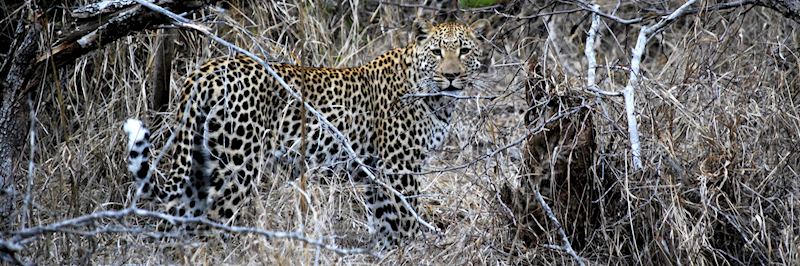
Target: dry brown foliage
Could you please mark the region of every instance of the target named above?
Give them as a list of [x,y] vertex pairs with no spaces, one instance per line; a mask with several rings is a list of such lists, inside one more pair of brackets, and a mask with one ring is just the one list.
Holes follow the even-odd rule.
[[[596,147],[590,165],[570,174],[592,193],[565,199],[549,198],[581,256],[588,264],[690,264],[695,265],[800,264],[800,101],[799,68],[800,26],[769,9],[751,6],[694,14],[675,22],[650,42],[642,66],[644,75],[636,93],[645,170],[635,171],[631,166],[622,98],[580,94],[591,107],[590,119]],[[589,21],[587,13],[560,2],[507,1],[503,6],[455,12],[457,19],[467,21],[480,17],[493,20],[493,29],[486,37],[493,54],[487,61],[489,73],[469,95],[496,96],[492,99],[472,99],[461,102],[446,146],[435,157],[422,181],[419,213],[443,231],[441,236],[430,235],[377,258],[367,255],[340,255],[296,241],[235,234],[204,239],[188,238],[154,239],[138,233],[96,234],[93,228],[123,228],[152,229],[153,220],[133,217],[99,222],[80,231],[47,234],[26,246],[19,258],[42,264],[452,264],[573,264],[573,257],[542,244],[560,245],[560,237],[544,222],[537,240],[525,242],[518,234],[523,219],[501,200],[501,188],[519,189],[526,165],[521,145],[527,138],[525,85],[528,61],[536,57],[555,86],[567,91],[583,89],[586,70],[583,50]],[[36,162],[30,225],[46,224],[87,213],[124,208],[131,199],[132,187],[125,165],[125,137],[119,127],[124,120],[132,116],[165,123],[152,125],[156,148],[170,132],[178,105],[173,99],[167,113],[150,112],[148,96],[158,31],[150,31],[115,42],[71,65],[49,72],[34,96],[37,131],[34,158],[24,155],[17,163],[20,174],[26,176],[28,160]],[[219,36],[258,54],[268,54],[270,60],[313,66],[355,66],[408,41],[408,27],[418,9],[372,1],[316,1],[282,2],[245,0],[226,3],[226,13],[211,7],[192,18],[213,28]],[[258,195],[245,214],[246,225],[279,231],[298,231],[348,247],[359,247],[367,237],[361,194],[364,185],[311,179],[305,196],[300,193],[296,182],[277,173],[263,176]],[[597,45],[598,85],[606,91],[619,91],[627,82],[630,53],[639,28],[604,20]],[[212,57],[228,55],[231,51],[192,32],[180,31],[172,68],[172,96],[176,96],[182,76]],[[604,11],[616,8],[619,17],[651,17],[655,10],[673,10],[680,2],[639,1],[617,5],[617,1],[597,1]],[[586,209],[590,218],[558,214],[571,204]],[[301,196],[310,199],[307,212],[300,211]],[[44,29],[51,38],[60,28]],[[424,9],[427,17],[437,10]],[[700,7],[714,1],[699,1]]]

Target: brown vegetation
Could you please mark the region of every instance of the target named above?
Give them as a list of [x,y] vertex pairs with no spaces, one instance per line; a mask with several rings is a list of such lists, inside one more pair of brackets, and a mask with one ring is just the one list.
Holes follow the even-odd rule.
[[[4,78],[0,122],[0,158],[14,158],[0,163],[0,188],[11,183],[16,194],[1,207],[11,207],[0,240],[2,260],[55,264],[169,263],[190,264],[362,264],[573,264],[576,260],[564,251],[557,228],[540,213],[530,194],[538,189],[553,210],[581,261],[588,264],[679,264],[705,265],[796,264],[800,261],[800,80],[800,28],[791,10],[793,1],[746,1],[730,7],[715,1],[697,1],[688,15],[673,22],[650,40],[643,57],[641,77],[635,86],[637,127],[641,135],[643,170],[633,168],[623,98],[598,94],[586,90],[587,60],[583,53],[591,17],[582,1],[502,1],[497,5],[455,11],[450,0],[439,7],[420,9],[416,2],[340,1],[303,2],[233,1],[222,4],[228,10],[206,6],[185,16],[210,27],[217,35],[273,61],[336,67],[355,65],[408,41],[407,28],[419,11],[424,17],[452,10],[452,19],[470,21],[480,17],[494,22],[486,37],[492,52],[486,77],[466,95],[491,96],[462,100],[446,146],[435,158],[423,178],[420,215],[442,230],[379,257],[363,254],[342,255],[303,241],[233,233],[201,240],[189,237],[153,238],[155,217],[98,218],[89,223],[15,240],[21,229],[46,225],[98,211],[121,210],[131,202],[132,184],[126,171],[122,122],[130,116],[165,122],[153,126],[154,139],[159,142],[171,133],[177,97],[170,97],[167,112],[154,112],[149,100],[154,72],[162,62],[157,52],[159,31],[149,30],[119,39],[73,61],[38,69],[34,82],[8,83],[12,59],[21,60],[12,44],[0,72]],[[310,179],[305,189],[278,173],[262,177],[257,198],[245,212],[246,226],[297,233],[345,248],[362,247],[367,237],[362,199],[364,185]],[[619,92],[629,81],[631,54],[641,25],[650,25],[685,2],[676,1],[595,1],[606,14],[640,20],[627,23],[603,17],[594,49],[597,54],[597,86],[604,91]],[[233,53],[193,31],[175,30],[170,96],[175,96],[182,76],[210,58]],[[37,18],[48,20],[34,34],[40,56],[77,28],[65,9],[82,3],[65,1],[50,6],[42,1]],[[27,12],[24,6],[6,6],[3,32],[24,21],[15,16]],[[24,136],[30,120],[36,135]],[[22,119],[9,128],[2,121]],[[30,97],[31,110],[23,108]]]
[[528,61],[528,81],[523,83],[529,108],[525,116],[525,121],[531,133],[521,148],[524,160],[519,178],[519,188],[516,192],[506,183],[502,192],[502,200],[513,212],[512,225],[514,238],[529,246],[548,243],[546,235],[558,236],[555,226],[550,224],[548,217],[534,197],[534,192],[538,190],[547,200],[567,234],[571,236],[573,247],[579,250],[585,246],[587,239],[600,225],[601,205],[595,202],[608,187],[604,186],[603,180],[595,180],[588,178],[593,171],[594,155],[596,150],[591,98],[577,90],[570,90],[568,86],[560,86],[556,80],[565,76],[547,72],[535,57]]

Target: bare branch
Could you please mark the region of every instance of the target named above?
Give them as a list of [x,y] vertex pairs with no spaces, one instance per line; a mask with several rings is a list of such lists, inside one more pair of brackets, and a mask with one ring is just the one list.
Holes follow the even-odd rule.
[[[599,26],[600,21],[599,17],[596,13],[592,13],[592,21],[588,32],[585,46],[584,51],[587,58],[587,88],[592,88],[596,86],[596,68],[595,41]],[[592,7],[597,8],[596,4]]]
[[[750,5],[757,4],[757,1],[753,0],[740,0],[736,1],[721,3],[700,8],[689,8],[684,11],[684,15],[688,15],[695,14],[702,12],[716,11],[736,8],[745,6]],[[666,16],[674,12],[665,12],[661,15]]]
[[[292,232],[272,231],[249,227],[231,226],[219,223],[200,217],[178,217],[159,212],[145,210],[134,207],[130,207],[119,211],[101,211],[54,223],[25,229],[12,233],[12,239],[8,240],[0,239],[0,249],[4,248],[14,251],[21,250],[23,245],[44,234],[58,232],[75,232],[74,228],[94,223],[104,219],[120,219],[131,216],[146,217],[162,220],[174,224],[201,224],[230,233],[253,234],[261,236],[267,239],[285,239],[296,240],[334,252],[340,255],[367,254],[378,257],[380,256],[368,249],[359,248],[355,249],[343,249],[334,244],[326,243],[322,240],[309,238],[302,232],[296,231]],[[131,229],[107,228],[93,231],[97,233],[125,232],[129,229],[133,232],[138,232]],[[162,234],[161,236],[177,236],[182,234]]]
[[599,9],[599,6],[587,2],[582,0],[564,0],[559,2],[561,2],[574,5],[579,7],[587,11],[591,12],[600,16],[604,18],[609,19],[618,23],[627,25],[636,24],[640,23],[645,19],[641,17],[630,19],[626,19],[618,17],[617,16],[605,13]]
[[640,68],[641,58],[644,52],[644,49],[648,40],[647,31],[647,27],[643,27],[640,32],[633,53],[631,61],[631,70],[629,76],[629,80],[626,86],[623,90],[626,117],[627,117],[628,130],[631,147],[633,164],[635,169],[639,170],[643,168],[641,157],[641,147],[638,129],[638,125],[635,110],[634,88],[634,84],[637,84],[640,73]]
[[23,199],[23,204],[20,215],[21,217],[20,228],[25,228],[28,224],[30,220],[30,208],[32,200],[32,191],[34,183],[35,164],[34,159],[36,143],[36,132],[35,128],[36,122],[36,113],[32,97],[29,93],[28,98],[28,106],[30,110],[29,137],[30,154],[29,155],[27,182]]
[[436,93],[412,93],[403,95],[400,99],[405,99],[419,97],[436,97],[441,96],[448,97],[456,99],[479,99],[492,100],[497,98],[499,96],[487,96],[473,95],[475,96],[467,95],[462,95],[454,94],[446,92],[438,92]]
[[0,251],[10,251],[17,252],[15,251],[20,251],[24,248],[20,245],[3,239],[0,239]]
[[71,11],[71,14],[73,17],[82,19],[96,17],[102,15],[111,13],[116,12],[124,8],[132,6],[136,2],[129,0],[106,0],[95,3],[92,3],[82,6],[76,8]]
[[23,247],[21,245],[10,242],[0,238],[0,262],[5,261],[17,265],[24,265],[24,263],[17,257],[15,253],[22,251]]
[[541,13],[539,13],[532,15],[525,16],[515,15],[506,14],[494,9],[494,13],[503,17],[522,20],[525,19],[532,19],[541,17],[546,16],[574,13],[585,9],[581,8],[573,8],[575,9],[561,10],[556,11]]
[[627,117],[629,138],[630,139],[633,163],[635,169],[640,170],[643,168],[641,156],[641,146],[638,129],[638,125],[635,112],[634,86],[638,86],[639,78],[641,73],[640,69],[641,59],[644,53],[647,43],[651,37],[659,32],[666,26],[685,14],[688,7],[692,5],[697,0],[689,0],[671,14],[652,26],[643,26],[640,30],[634,50],[632,51],[631,68],[629,76],[629,80],[626,86],[623,90],[624,101],[625,105],[625,112]]
[[562,226],[553,213],[550,207],[545,201],[540,193],[538,190],[534,190],[534,194],[538,202],[548,217],[557,229],[561,238],[562,244],[559,248],[563,249],[563,251],[567,253],[575,259],[577,263],[581,266],[585,265],[583,259],[579,256],[577,254],[572,247],[570,242]]
[[501,6],[499,5],[493,5],[484,7],[472,8],[442,8],[434,6],[430,6],[422,4],[412,4],[398,3],[386,1],[379,1],[380,4],[396,6],[404,8],[415,8],[431,10],[442,12],[466,11],[473,11],[473,12],[477,11],[492,10]]
[[[35,62],[38,64],[46,60],[53,60],[56,66],[60,66],[71,62],[75,59],[91,51],[95,50],[124,36],[144,30],[153,27],[158,24],[167,22],[161,14],[144,9],[139,6],[134,6],[115,13],[108,19],[99,23],[95,21],[91,20],[84,25],[80,25],[77,30],[60,39],[57,44],[50,48],[43,54],[38,56]],[[195,11],[207,5],[204,1],[161,1],[163,5],[175,12],[181,13]],[[109,4],[116,1],[110,0]]]
[[796,22],[800,23],[800,1],[796,0],[757,0],[757,4],[774,10],[795,21]]
[[529,128],[523,135],[506,145],[502,147],[471,160],[467,163],[451,167],[414,173],[416,175],[422,175],[452,171],[463,169],[474,165],[483,160],[492,158],[498,154],[522,143],[529,138],[530,135],[539,133],[546,130],[546,126],[565,117],[576,113],[585,108],[589,109],[591,106],[587,104],[584,104],[558,113],[550,117],[535,127]]
[[664,27],[673,22],[677,19],[687,14],[688,8],[697,0],[689,0],[680,7],[654,25],[650,26],[646,26],[641,29],[640,32],[645,32],[648,38],[660,32]]
[[619,97],[624,95],[621,92],[607,91],[599,89],[596,85],[593,87],[587,87],[587,90],[599,96],[604,96],[615,97]]

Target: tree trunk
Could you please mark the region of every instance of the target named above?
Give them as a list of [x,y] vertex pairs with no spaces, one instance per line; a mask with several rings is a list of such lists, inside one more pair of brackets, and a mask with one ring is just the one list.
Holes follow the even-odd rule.
[[[42,25],[39,21],[39,16],[44,13],[32,6],[23,6],[18,13],[21,18],[8,53],[0,69],[0,121],[0,224],[0,231],[7,232],[14,228],[19,197],[15,187],[16,176],[15,167],[19,160],[19,150],[22,146],[22,140],[27,132],[21,107],[21,99],[36,86],[37,78],[50,63],[58,67],[70,64],[80,57],[113,42],[122,37],[137,33],[169,22],[168,18],[141,6],[124,1],[118,1],[121,5],[105,5],[101,8],[83,8],[81,13],[75,12],[69,19],[80,18],[63,24],[74,25],[72,32],[65,34],[49,49],[39,49]],[[177,13],[188,13],[200,9],[213,0],[206,1],[156,1],[156,3]],[[49,18],[45,21],[59,21],[61,18]],[[41,50],[46,50],[46,53],[38,54]]]
[[774,10],[782,14],[786,17],[793,20],[798,23],[800,23],[800,0],[758,0],[757,4]]
[[[0,104],[0,218],[2,222],[0,226],[0,231],[7,231],[14,227],[15,211],[15,206],[18,193],[15,188],[16,175],[14,169],[14,160],[17,156],[26,132],[22,126],[20,111],[22,97],[27,84],[34,70],[33,61],[38,50],[40,26],[37,22],[28,22],[20,21],[6,60],[3,65],[3,69],[8,68],[0,93],[2,97]],[[23,9],[23,13],[27,13],[28,9]]]
[[151,101],[151,106],[152,110],[158,113],[155,117],[154,125],[161,123],[161,114],[168,110],[170,95],[170,88],[172,63],[175,52],[174,45],[174,35],[177,33],[172,29],[165,29],[159,34],[156,51],[154,55],[151,84],[153,89]]

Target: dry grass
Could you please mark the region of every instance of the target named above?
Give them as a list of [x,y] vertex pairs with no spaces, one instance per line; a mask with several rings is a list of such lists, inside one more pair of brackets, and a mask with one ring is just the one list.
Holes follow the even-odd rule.
[[[621,99],[604,97],[594,111],[598,148],[595,171],[585,178],[610,181],[602,197],[595,200],[606,210],[599,227],[593,230],[579,255],[592,264],[798,264],[800,260],[800,141],[799,26],[764,8],[742,8],[691,16],[678,22],[651,41],[644,63],[644,82],[636,92],[646,170],[634,171],[630,163],[624,112]],[[572,257],[550,248],[516,245],[508,215],[496,193],[503,184],[518,185],[522,156],[517,145],[480,160],[476,159],[524,137],[525,96],[520,85],[527,60],[535,55],[554,69],[566,69],[569,84],[579,84],[586,71],[582,50],[589,21],[582,12],[553,16],[550,21],[508,18],[492,13],[466,12],[464,16],[481,16],[494,20],[490,39],[494,49],[486,79],[471,95],[497,95],[495,100],[466,100],[461,104],[446,147],[434,159],[429,170],[459,168],[423,176],[420,213],[443,231],[442,237],[430,236],[389,253],[382,259],[364,255],[342,256],[294,241],[268,240],[252,235],[161,240],[128,233],[87,236],[54,232],[27,246],[23,255],[26,260],[47,264],[368,264],[572,264]],[[119,127],[126,118],[163,116],[169,122],[177,105],[173,99],[169,114],[147,113],[148,78],[151,74],[155,30],[121,40],[47,77],[36,96],[38,135],[32,224],[45,224],[95,211],[120,209],[131,200],[131,181],[125,169],[124,137]],[[407,41],[407,27],[417,10],[372,2],[277,2],[243,1],[221,14],[209,9],[202,18],[224,38],[252,51],[265,51],[274,60],[314,66],[354,66]],[[367,236],[360,185],[313,180],[309,185],[310,213],[299,212],[299,193],[294,181],[277,174],[262,177],[257,198],[246,211],[247,225],[273,230],[303,230],[309,237],[323,238],[348,246],[363,245]],[[626,68],[638,28],[609,23],[601,27],[597,50],[600,86],[606,90],[620,90],[627,80]],[[183,75],[209,58],[232,53],[191,32],[182,32],[173,69],[173,96]],[[619,16],[633,17],[646,7],[665,8],[657,4],[637,3],[620,6]],[[505,10],[515,15],[533,15],[543,6],[526,2]],[[134,218],[98,223],[146,227],[153,221]],[[154,126],[156,139],[169,135],[169,123]],[[26,175],[27,156],[22,156],[19,172]],[[544,243],[560,244],[552,231]],[[549,32],[557,38],[545,43]],[[601,6],[609,11],[616,2]]]

